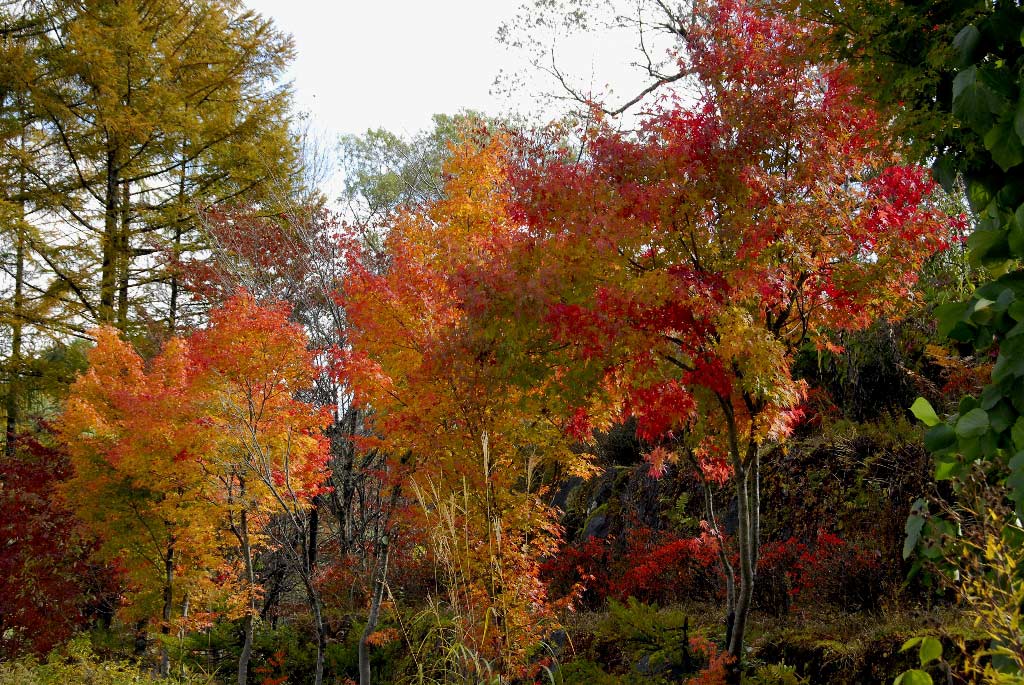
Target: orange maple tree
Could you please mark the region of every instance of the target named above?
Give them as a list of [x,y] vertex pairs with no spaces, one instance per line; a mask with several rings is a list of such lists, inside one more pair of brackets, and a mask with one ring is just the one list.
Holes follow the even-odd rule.
[[149,366],[112,327],[95,331],[96,345],[88,354],[89,369],[75,381],[57,427],[70,459],[74,475],[61,487],[64,499],[100,540],[99,556],[123,570],[129,585],[128,603],[123,612],[137,620],[154,620],[166,635],[187,596],[199,607],[202,599],[220,593],[214,581],[220,571],[229,578],[226,552],[221,535],[222,517],[216,502],[207,496],[210,484],[200,457],[212,434],[200,421],[203,399],[192,391],[192,362],[186,341],[172,339]]
[[[486,145],[468,143],[453,150],[446,172],[445,198],[425,210],[400,213],[387,236],[387,268],[379,269],[355,257],[341,296],[352,326],[342,364],[359,402],[373,408],[376,445],[391,454],[394,474],[417,501],[411,512],[429,532],[431,549],[444,579],[444,590],[458,621],[457,641],[493,667],[509,673],[524,669],[528,650],[542,637],[554,616],[538,576],[539,559],[553,552],[560,535],[552,509],[543,502],[542,470],[554,462],[570,470],[586,467],[558,426],[543,418],[542,396],[506,383],[496,369],[480,364],[475,350],[466,345],[465,312],[456,290],[463,267],[491,258],[486,248],[490,238],[516,229],[506,212],[509,205],[503,138],[497,135]],[[458,667],[470,670],[481,665],[467,658]]]
[[[186,623],[184,613],[226,603],[250,626],[256,587],[252,566],[252,548],[267,543],[259,534],[270,515],[300,516],[325,477],[326,450],[319,429],[327,422],[324,413],[297,399],[295,394],[309,387],[316,372],[301,329],[289,323],[283,307],[259,307],[252,297],[241,292],[211,314],[211,325],[189,338],[172,338],[155,358],[146,362],[112,327],[95,330],[96,346],[89,352],[89,369],[75,381],[57,429],[69,455],[74,475],[61,488],[66,501],[100,539],[100,556],[123,568],[130,585],[128,614],[137,619],[157,620],[163,633]],[[244,567],[240,573],[235,562],[241,556]]]
[[[210,314],[210,325],[192,336],[191,345],[198,366],[194,385],[206,399],[204,422],[216,436],[202,460],[208,473],[214,478],[219,501],[225,506],[229,531],[238,540],[244,581],[243,646],[239,664],[239,683],[245,682],[253,646],[253,634],[259,589],[254,566],[255,549],[273,544],[284,548],[304,586],[318,638],[315,683],[322,682],[326,637],[322,614],[322,603],[309,560],[310,523],[306,515],[313,498],[324,490],[328,452],[322,429],[330,423],[329,409],[305,403],[296,396],[312,388],[319,370],[302,327],[288,320],[289,308],[283,304],[260,306],[253,297],[242,290]],[[284,517],[290,540],[269,540],[264,533],[272,516]]]

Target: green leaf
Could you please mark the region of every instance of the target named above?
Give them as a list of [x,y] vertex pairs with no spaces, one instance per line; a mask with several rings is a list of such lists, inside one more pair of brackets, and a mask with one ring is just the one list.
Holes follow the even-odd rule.
[[1013,121],[1013,126],[1014,130],[1019,137],[1024,141],[1024,100],[1021,100],[1018,104]]
[[994,381],[1000,381],[1012,375],[1020,376],[1020,373],[1015,373],[1019,361],[1005,355],[1000,354],[993,368],[992,377]]
[[922,397],[918,397],[914,402],[910,408],[915,417],[929,427],[934,427],[940,423],[940,419],[928,401]]
[[994,309],[998,312],[1002,312],[1007,311],[1009,307],[1015,300],[1016,296],[1012,288],[1004,288],[1000,293],[995,302]]
[[905,652],[920,644],[923,638],[919,636],[910,638],[904,642],[899,651],[901,652]]
[[1008,339],[1024,334],[1024,322],[1019,322],[1006,333],[1004,337]]
[[957,324],[962,322],[967,310],[967,304],[962,302],[942,304],[936,308],[934,314],[938,322],[938,331],[941,336],[949,336],[952,331]]
[[1014,455],[1010,460],[1008,465],[1011,471],[1010,475],[1006,480],[1007,487],[1011,489],[1011,496],[1014,502],[1018,515],[1022,514],[1021,510],[1024,506],[1024,450]]
[[[996,673],[1014,676],[1019,676],[1019,670],[1018,663],[1012,653],[1008,654],[1004,652],[1008,647],[997,638],[993,638],[989,643],[988,648],[991,655],[991,664],[992,668]],[[991,682],[1021,682],[1018,680],[1013,680],[1005,678],[1001,678]]]
[[987,431],[977,439],[980,448],[981,456],[987,459],[994,459],[999,452],[999,435],[993,431]]
[[988,130],[984,138],[985,147],[990,151],[993,161],[1005,172],[1024,161],[1024,147],[1012,121],[1006,120],[998,123]]
[[1024,415],[1024,377],[1019,377],[1012,380],[1013,390],[1009,395],[1011,403],[1018,413]]
[[931,637],[926,637],[922,639],[920,650],[920,661],[923,666],[930,662],[941,658],[942,652],[942,646],[938,639]]
[[949,339],[956,341],[966,343],[972,342],[976,336],[975,331],[969,324],[962,322],[957,322],[946,335]]
[[1005,392],[1001,385],[995,384],[990,384],[984,388],[980,398],[980,407],[987,411],[993,408],[1004,398]]
[[955,432],[952,427],[944,423],[940,423],[927,431],[924,437],[924,443],[927,450],[933,453],[947,448],[955,444],[956,440]]
[[[1014,220],[1017,225],[1024,227],[1024,203],[1021,203],[1017,208],[1014,214]],[[1024,108],[1021,109],[1024,111]]]
[[1015,449],[1019,451],[1024,449],[1024,416],[1018,417],[1011,430],[1011,436]]
[[955,456],[945,455],[936,459],[935,480],[940,481],[948,480],[954,476],[960,469],[961,463]]
[[1024,300],[1016,300],[1008,309],[1008,313],[1014,320],[1019,322],[1024,321]]
[[1000,346],[1000,353],[1004,355],[1016,357],[1024,357],[1024,340],[1004,340]]
[[1000,402],[991,409],[987,411],[991,428],[997,433],[1001,433],[1012,426],[1016,414],[1009,402]]
[[978,80],[985,84],[992,93],[996,94],[999,100],[999,104],[991,110],[995,113],[999,113],[1009,109],[1010,100],[1015,98],[1018,93],[1017,77],[1011,70],[1007,68],[1005,60],[997,60],[993,61],[987,61],[983,64],[979,64],[977,76]]
[[970,309],[971,313],[970,315],[973,322],[984,324],[988,322],[991,318],[993,313],[991,309],[994,301],[984,298],[976,299]]
[[1009,460],[1008,465],[1011,471],[1018,472],[1016,471],[1024,472],[1024,450],[1017,453]]
[[[967,244],[970,251],[969,259],[973,265],[981,265],[1000,260],[1005,260],[1008,255],[1008,245],[1006,232],[998,229],[980,229],[974,231],[968,239]],[[976,305],[974,311],[979,310]]]
[[930,675],[923,671],[917,669],[914,669],[903,672],[895,681],[895,685],[933,685],[933,681]]
[[932,171],[935,178],[942,187],[948,192],[952,192],[958,177],[955,158],[950,155],[943,155],[938,157],[932,166]]
[[903,551],[903,558],[908,559],[920,541],[925,519],[922,514],[927,512],[927,505],[924,499],[918,499],[912,507],[911,514],[908,518],[905,527],[906,536]]
[[968,200],[972,209],[979,214],[984,211],[992,200],[993,190],[989,188],[988,184],[977,178],[971,178],[968,183]]
[[[924,564],[922,560],[918,559],[912,563],[910,571],[908,572],[907,579],[910,580],[916,577],[920,573],[923,568]],[[925,576],[923,579],[923,583],[926,588],[930,585],[931,581],[929,576]]]
[[960,454],[969,462],[975,461],[982,457],[983,453],[981,441],[978,437],[973,438],[959,440],[957,447]]
[[981,36],[979,29],[973,25],[968,25],[959,31],[952,43],[958,54],[958,67],[962,68],[968,66],[975,61],[974,55]]
[[989,428],[989,418],[986,412],[979,408],[975,408],[960,417],[956,424],[956,433],[958,437],[965,439],[977,437],[985,433]]
[[1011,375],[1017,377],[1024,376],[1024,336],[1012,336],[1003,341],[992,373],[992,380],[997,383],[1002,381]]
[[1024,255],[1024,226],[1015,221],[1008,233],[1008,246],[1012,256],[1018,256]]
[[961,399],[958,406],[958,410],[959,414],[963,415],[980,406],[978,399],[968,395],[964,395]]
[[986,134],[992,125],[993,117],[993,112],[1002,109],[1002,102],[1000,97],[994,92],[979,78],[977,66],[972,66],[956,74],[953,84],[953,114],[966,124],[982,135]]
[[991,347],[995,340],[992,330],[988,328],[979,328],[973,341],[976,351],[983,351],[987,350]]

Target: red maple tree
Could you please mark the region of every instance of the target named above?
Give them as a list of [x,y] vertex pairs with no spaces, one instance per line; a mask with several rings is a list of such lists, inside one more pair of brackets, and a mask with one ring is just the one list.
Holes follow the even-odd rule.
[[[721,553],[727,577],[729,653],[739,659],[752,594],[759,547],[760,459],[791,432],[806,386],[792,374],[794,355],[806,344],[830,347],[830,332],[861,328],[880,317],[894,316],[913,302],[916,274],[927,258],[948,245],[957,223],[930,202],[934,187],[925,168],[901,164],[896,146],[839,64],[817,64],[807,25],[742,0],[698,2],[678,59],[692,74],[696,97],[670,97],[644,118],[637,133],[622,133],[600,124],[585,135],[583,153],[573,156],[555,142],[524,144],[509,164],[514,229],[488,235],[479,251],[488,256],[462,263],[455,297],[468,313],[466,344],[483,362],[514,370],[518,382],[561,399],[567,427],[581,435],[625,415],[634,417],[655,472],[682,456],[699,465],[708,479],[730,478],[738,513],[738,569]],[[713,510],[707,511],[712,532],[719,534]]]

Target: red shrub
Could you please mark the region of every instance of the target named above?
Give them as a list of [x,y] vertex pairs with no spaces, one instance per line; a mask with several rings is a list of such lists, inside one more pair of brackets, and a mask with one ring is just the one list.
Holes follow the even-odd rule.
[[728,668],[732,662],[732,658],[729,654],[719,651],[715,644],[705,638],[697,636],[690,638],[689,647],[696,653],[707,659],[707,666],[696,676],[685,681],[685,685],[723,685],[727,684]]
[[642,601],[664,603],[688,597],[714,595],[719,585],[717,569],[718,541],[706,534],[696,538],[680,538],[667,534],[658,535],[649,529],[641,528],[631,533],[630,540],[624,559],[624,567],[611,586],[612,594],[619,600],[632,596]]
[[15,456],[0,459],[0,606],[0,660],[28,652],[44,654],[87,623],[88,584],[96,574],[88,562],[91,543],[79,535],[77,522],[71,512],[53,498],[55,484],[68,476],[69,466],[65,455],[30,438],[21,438]]
[[760,602],[767,608],[779,612],[787,611],[791,600],[798,603],[821,599],[841,604],[849,608],[869,608],[876,604],[881,592],[879,568],[880,553],[820,529],[812,545],[806,544],[792,537],[784,541],[763,544],[758,564]]
[[645,602],[667,603],[686,597],[715,595],[720,585],[719,572],[717,566],[718,541],[706,534],[696,538],[682,538],[654,531],[646,526],[630,530],[628,541],[618,546],[614,540],[591,538],[580,544],[564,546],[557,555],[543,564],[541,574],[548,584],[548,590],[552,598],[576,597],[579,604],[588,607],[597,607],[609,596],[622,600],[631,596]]
[[578,604],[590,608],[598,607],[610,593],[610,568],[611,556],[608,541],[593,536],[580,544],[564,546],[557,555],[547,560],[540,568],[540,576],[547,582],[549,597],[555,600],[570,597],[575,598]]

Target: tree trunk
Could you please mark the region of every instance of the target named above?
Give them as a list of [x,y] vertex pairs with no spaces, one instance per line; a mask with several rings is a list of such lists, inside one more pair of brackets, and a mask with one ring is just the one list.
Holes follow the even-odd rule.
[[182,159],[178,182],[178,193],[179,213],[174,227],[173,240],[173,256],[175,263],[171,265],[170,292],[170,299],[168,317],[168,325],[170,333],[174,334],[176,330],[178,317],[179,282],[177,261],[180,257],[183,231],[182,227],[185,220],[185,196],[187,168],[185,145],[183,140],[182,149]]
[[135,628],[133,646],[133,655],[140,658],[144,657],[147,650],[148,643],[147,632],[146,628],[148,621],[147,619],[141,619],[135,623]]
[[117,327],[122,330],[127,330],[128,320],[128,296],[131,265],[132,261],[130,243],[130,190],[129,185],[126,181],[121,183],[121,191],[122,195],[120,205],[121,220],[118,235],[116,252],[117,256],[117,284],[118,288],[117,305]]
[[[179,284],[176,265],[173,265],[170,283],[170,296],[168,318],[168,327],[169,331],[172,335],[176,333],[178,317]],[[180,253],[182,233],[180,226],[176,226],[174,230],[173,245],[173,253],[176,259]]]
[[[255,586],[255,577],[251,546],[249,538],[247,513],[243,506],[240,515],[240,537],[245,568],[248,595],[246,613],[243,623],[243,647],[239,659],[237,684],[242,685],[247,685],[248,669],[253,647],[254,617],[255,606],[253,600],[253,594]],[[241,488],[241,498],[244,502],[244,481]]]
[[24,303],[26,230],[26,199],[28,191],[26,169],[26,131],[28,123],[24,102],[18,97],[19,119],[22,128],[19,143],[18,215],[15,220],[15,256],[13,306],[11,322],[11,352],[8,365],[8,386],[6,399],[5,454],[9,457],[13,457],[15,451],[20,410],[22,399],[22,357],[23,327],[25,319]]
[[374,631],[378,622],[380,605],[382,601],[385,586],[389,551],[386,539],[382,544],[383,559],[375,568],[374,588],[371,600],[371,605],[366,625],[358,643],[359,685],[370,685],[371,681],[369,654],[367,640]]
[[[726,421],[737,508],[737,527],[736,538],[738,551],[739,587],[729,593],[732,597],[726,621],[726,650],[733,660],[728,673],[728,682],[738,684],[741,678],[745,631],[753,595],[759,546],[760,517],[759,506],[759,448],[753,434],[746,436],[746,447],[742,450],[733,409],[729,398],[718,396]],[[755,403],[744,397],[750,417],[755,417],[759,412]]]
[[737,540],[739,548],[739,587],[737,593],[728,651],[737,660],[741,658],[746,620],[753,588],[753,573],[751,565],[749,545],[750,533],[750,517],[748,488],[749,472],[746,468],[741,474],[737,474],[736,481],[737,513],[738,517]]
[[319,511],[322,504],[322,497],[318,495],[312,499],[312,507],[310,512],[308,542],[306,563],[311,577],[315,575],[318,562],[318,544],[319,522]]
[[[22,342],[24,315],[24,295],[25,235],[24,196],[22,195],[20,216],[17,218],[15,254],[15,276],[11,325],[11,352],[8,364],[8,386],[6,400],[5,453],[9,457],[14,456],[21,398]],[[24,171],[21,175],[22,188],[20,192],[24,193]]]
[[[307,595],[307,602],[313,616],[317,640],[317,654],[314,678],[314,685],[322,685],[326,647],[326,627],[323,620],[322,610],[323,602],[315,583],[319,523],[318,514],[318,499],[314,498],[313,506],[307,522],[308,531],[297,525],[298,546],[292,549]],[[299,517],[291,517],[292,522],[297,522]]]
[[728,652],[734,659],[731,682],[738,682],[744,651],[745,629],[752,601],[759,550],[760,514],[759,508],[760,498],[759,448],[752,440],[748,446],[746,457],[735,475],[738,519],[737,540],[739,551],[740,583],[728,628]]
[[114,306],[117,287],[117,246],[120,221],[119,210],[120,190],[117,145],[109,140],[106,155],[106,178],[104,200],[104,225],[102,239],[99,318],[101,324],[112,324],[114,320]]
[[323,621],[320,598],[312,584],[312,577],[310,577],[308,583],[309,600],[313,613],[314,622],[317,638],[317,653],[314,678],[314,685],[322,685],[326,647],[326,628]]
[[170,632],[170,624],[172,612],[173,598],[174,568],[175,542],[173,537],[168,546],[165,557],[165,579],[163,591],[163,601],[161,633],[164,637],[161,644],[159,672],[161,677],[168,677],[170,670],[168,640]]
[[248,679],[248,669],[252,654],[254,626],[252,614],[247,612],[243,620],[242,626],[243,630],[243,647],[239,659],[237,679],[238,685],[247,685]]
[[715,510],[713,492],[710,483],[702,478],[701,482],[705,503],[706,516],[712,532],[718,541],[718,562],[726,583],[726,613],[727,617],[726,636],[726,643],[730,639],[736,599],[735,578],[735,571],[723,542],[723,536],[720,528]]
[[[183,644],[185,633],[185,627],[190,611],[190,596],[186,593],[183,600],[182,613],[182,622],[179,627],[178,636],[179,654],[183,654]],[[183,659],[180,664],[180,674],[184,679],[185,673],[185,665]]]

